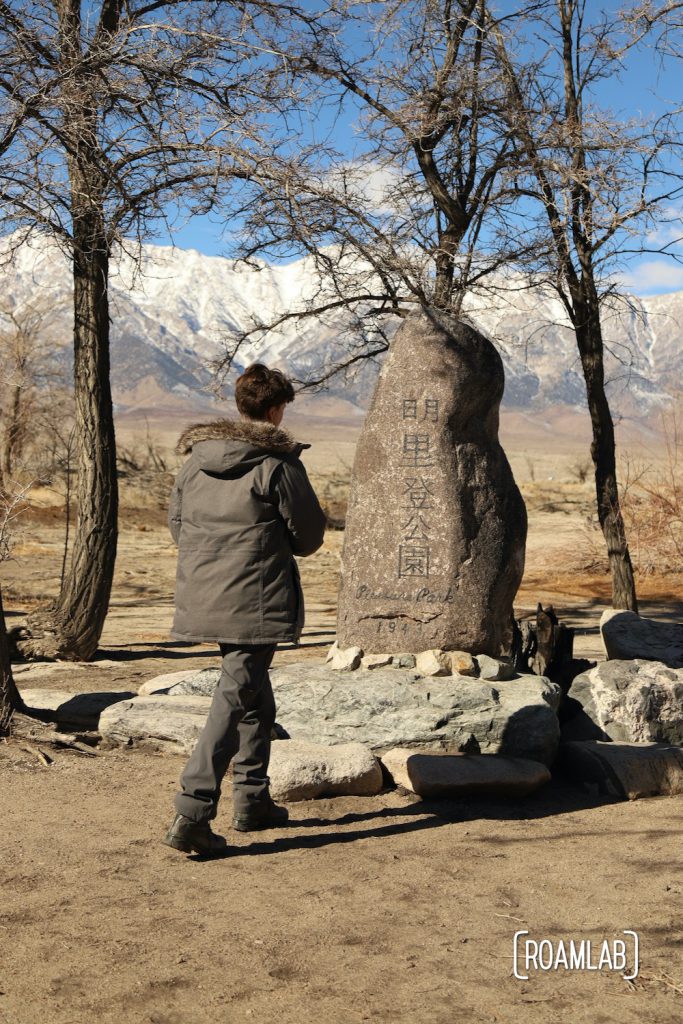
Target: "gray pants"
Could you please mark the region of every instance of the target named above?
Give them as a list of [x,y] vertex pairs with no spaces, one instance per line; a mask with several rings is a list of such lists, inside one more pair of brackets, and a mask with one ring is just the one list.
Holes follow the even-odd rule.
[[268,770],[271,736],[276,709],[268,670],[277,645],[249,645],[221,644],[222,670],[203,731],[181,777],[181,792],[175,796],[176,811],[198,823],[215,818],[221,793],[221,785],[231,760],[233,764],[233,791],[235,812],[241,814],[268,795]]

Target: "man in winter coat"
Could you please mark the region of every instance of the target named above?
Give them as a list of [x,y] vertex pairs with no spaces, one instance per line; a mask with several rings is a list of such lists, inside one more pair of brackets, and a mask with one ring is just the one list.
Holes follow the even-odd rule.
[[177,450],[190,456],[176,479],[169,510],[169,528],[179,547],[172,636],[182,640],[218,642],[223,666],[205,727],[181,777],[181,789],[175,800],[177,814],[163,842],[179,851],[218,854],[227,846],[224,838],[213,833],[209,823],[216,815],[222,781],[232,759],[235,829],[246,831],[285,824],[288,814],[269,797],[268,765],[275,706],[268,670],[278,642],[298,642],[304,622],[303,597],[295,555],[311,556],[323,543],[325,517],[299,456],[310,445],[297,442],[280,426],[287,403],[295,399],[291,383],[281,372],[255,363],[238,379],[234,395],[241,420],[223,420],[192,426],[181,436]]

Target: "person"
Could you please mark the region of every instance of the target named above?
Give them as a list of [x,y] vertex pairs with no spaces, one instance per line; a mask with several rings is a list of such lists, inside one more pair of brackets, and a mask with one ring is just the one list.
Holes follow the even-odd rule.
[[289,641],[298,644],[304,621],[304,600],[295,556],[310,556],[322,545],[326,519],[300,458],[301,451],[311,445],[295,441],[281,425],[286,406],[295,398],[291,382],[282,372],[259,363],[249,366],[236,381],[235,398],[240,420],[224,419],[191,427],[182,434],[176,451],[190,455],[175,481],[169,508],[169,528],[179,548],[172,636],[182,640],[218,642],[221,656],[221,673],[203,730],[182,774],[175,801],[176,815],[163,841],[177,850],[214,856],[226,848],[226,840],[211,829],[221,795],[221,785],[231,760],[233,764],[234,827],[242,832],[286,824],[288,810],[275,804],[269,793],[268,763],[276,709],[268,670],[278,643]]

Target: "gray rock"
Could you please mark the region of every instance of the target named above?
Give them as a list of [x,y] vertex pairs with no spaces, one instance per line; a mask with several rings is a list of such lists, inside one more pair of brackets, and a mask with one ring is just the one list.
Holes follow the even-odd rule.
[[[650,661],[635,660],[631,661],[607,661],[580,675],[573,682],[568,695],[577,703],[577,707],[599,731],[602,738],[629,742],[654,741],[683,744],[683,670],[669,668],[665,665]],[[577,739],[584,738],[575,731],[572,736]]]
[[97,730],[103,712],[109,707],[135,696],[131,691],[120,691],[81,693],[42,689],[21,689],[21,695],[26,705],[30,708],[53,712],[58,725],[68,727],[90,730]]
[[360,663],[360,667],[368,670],[372,670],[390,665],[393,659],[393,655],[379,654],[367,655],[362,658]]
[[311,660],[279,667],[270,671],[278,709],[278,721],[292,738],[324,744],[358,741],[376,750],[400,746],[456,750],[474,738],[483,752],[523,757],[551,764],[559,741],[559,725],[556,713],[561,695],[561,688],[542,677],[526,675],[508,682],[492,685],[480,680],[459,676],[420,678],[416,671],[388,668],[365,673],[334,674],[322,661]]
[[601,635],[607,658],[611,660],[628,660],[635,659],[656,661],[672,668],[683,668],[683,624],[662,622],[642,617],[635,612],[609,609],[603,613],[600,622]]
[[515,670],[513,665],[509,662],[486,655],[478,654],[476,657],[480,678],[489,681],[509,680],[515,676]]
[[105,710],[100,717],[99,728],[102,737],[117,745],[148,744],[160,749],[189,754],[193,749],[206,720],[212,698],[205,696],[173,696],[166,694],[155,694],[121,701]]
[[415,667],[416,663],[415,655],[410,653],[401,653],[393,656],[392,664],[398,668],[404,668],[411,669]]
[[460,649],[496,655],[509,647],[513,600],[523,574],[527,511],[498,438],[498,410],[504,387],[503,363],[493,344],[470,326],[432,310],[408,317],[393,338],[357,445],[342,556],[337,632],[340,648],[358,644],[367,653]]
[[348,648],[338,648],[332,652],[330,656],[326,659],[327,667],[332,670],[340,672],[352,672],[359,668],[364,651],[358,647],[350,647]]
[[448,654],[452,674],[476,677],[478,676],[478,664],[470,653],[461,651],[450,651]]
[[221,675],[221,669],[217,667],[191,671],[169,688],[167,692],[172,696],[212,696]]
[[397,784],[423,797],[454,797],[486,795],[512,797],[525,796],[550,780],[550,773],[545,765],[527,759],[503,757],[495,755],[439,754],[416,753],[413,749],[395,748],[382,755],[381,760],[384,766]]
[[161,676],[155,676],[151,679],[146,679],[137,691],[138,695],[142,697],[155,693],[167,693],[171,691],[186,693],[198,693],[207,695],[213,691],[220,675],[220,669],[202,669],[198,672],[194,669],[182,669],[178,672],[168,672]]
[[346,795],[374,795],[382,789],[383,777],[379,762],[368,748],[358,743],[341,744],[333,747],[292,740],[273,742],[269,770],[271,794],[277,798],[292,801],[312,799],[325,796]]
[[415,661],[415,669],[420,676],[443,676],[451,674],[451,664],[450,659],[446,653],[439,649],[433,649],[420,652],[416,654]]
[[575,741],[561,744],[557,768],[574,781],[593,784],[597,784],[601,793],[621,798],[633,799],[650,796],[683,794],[683,751],[680,747],[662,744],[587,741],[581,742]]

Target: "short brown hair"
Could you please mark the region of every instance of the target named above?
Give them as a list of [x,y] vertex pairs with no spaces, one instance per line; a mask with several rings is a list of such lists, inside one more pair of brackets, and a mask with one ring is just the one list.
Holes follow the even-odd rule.
[[272,407],[293,401],[295,396],[291,382],[279,369],[270,369],[262,363],[254,363],[246,368],[236,382],[235,389],[235,398],[238,412],[252,419],[265,419],[268,410]]

